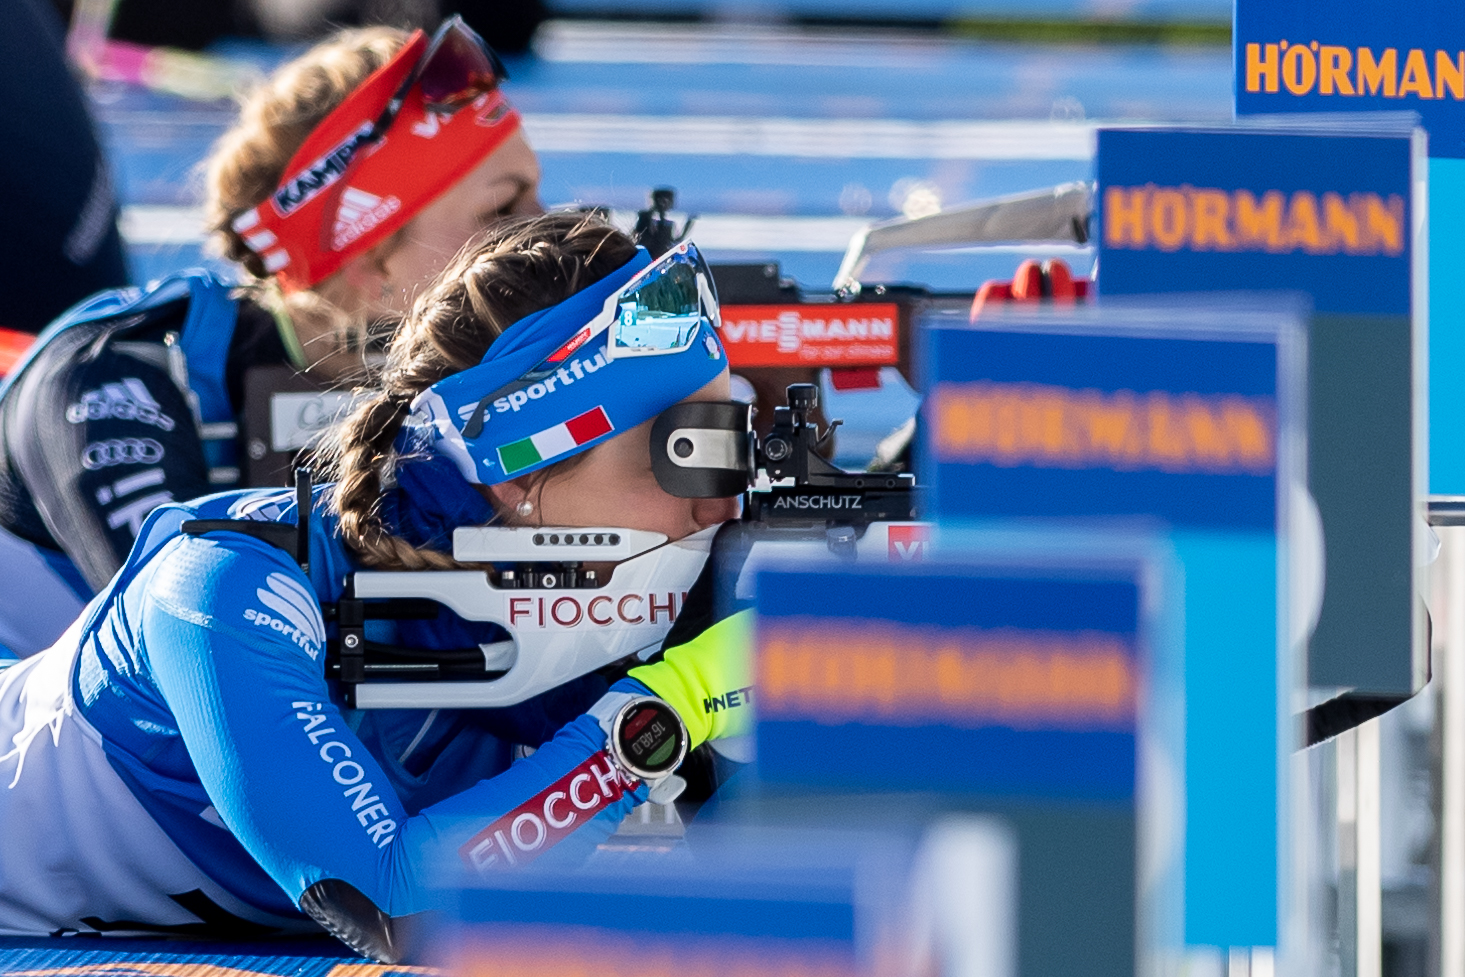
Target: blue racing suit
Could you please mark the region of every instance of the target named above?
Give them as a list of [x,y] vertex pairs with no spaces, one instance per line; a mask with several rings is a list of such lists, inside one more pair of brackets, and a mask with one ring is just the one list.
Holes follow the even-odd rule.
[[288,350],[281,328],[269,311],[234,295],[234,286],[202,271],[183,272],[147,286],[100,293],[72,308],[45,331],[0,388],[0,575],[26,580],[21,599],[0,604],[0,644],[20,658],[49,646],[126,559],[145,516],[157,505],[239,485],[251,453],[238,451],[248,376],[304,360]]
[[[11,782],[10,796],[41,782],[73,821],[108,788],[101,782],[112,775],[200,876],[150,884],[194,889],[158,894],[185,908],[211,901],[215,915],[279,928],[305,911],[364,953],[390,958],[396,952],[362,917],[392,918],[431,908],[430,882],[449,872],[502,866],[490,840],[513,836],[508,860],[583,858],[647,794],[646,785],[618,777],[598,720],[583,713],[606,693],[608,679],[592,674],[513,708],[465,711],[359,711],[343,709],[336,683],[325,676],[325,647],[335,628],[320,611],[340,598],[346,576],[360,567],[339,539],[329,507],[331,485],[315,489],[307,573],[283,550],[240,532],[183,533],[188,519],[244,519],[296,524],[295,496],[287,490],[235,491],[155,509],[121,571],[55,647],[12,668],[0,681],[0,736],[16,745],[0,762],[0,787]],[[127,902],[148,886],[133,878],[113,887],[130,893],[104,906],[89,902],[106,880],[87,880],[67,906],[21,909],[26,869],[15,867],[32,815],[6,814],[6,791],[0,788],[0,932],[179,928],[180,917]],[[445,547],[453,526],[486,522],[492,511],[445,460],[429,459],[406,464],[382,505],[388,524],[414,543]],[[377,624],[397,632],[373,637],[416,647],[456,647],[503,638],[492,625],[465,621],[444,610],[437,620]],[[111,852],[151,826],[112,823],[136,818],[125,796],[72,834],[118,836],[98,849]],[[129,875],[147,872],[109,854],[64,871]],[[39,687],[47,673],[64,675],[67,687],[53,708]],[[98,742],[106,765],[66,757],[66,748],[84,752]],[[646,685],[624,678],[613,689],[647,695]],[[532,755],[512,762],[514,743],[539,747]],[[68,722],[87,733],[67,748]],[[85,776],[94,784],[70,788],[67,779]],[[60,873],[53,860],[37,873]]]

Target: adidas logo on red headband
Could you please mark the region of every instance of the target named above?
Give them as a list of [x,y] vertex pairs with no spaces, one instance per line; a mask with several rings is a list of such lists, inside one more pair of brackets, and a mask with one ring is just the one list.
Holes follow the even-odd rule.
[[496,87],[479,93],[455,112],[428,109],[418,82],[407,91],[396,116],[377,139],[371,139],[372,129],[428,51],[428,39],[418,30],[388,63],[372,74],[313,130],[288,164],[278,187],[266,201],[239,216],[231,225],[287,292],[311,288],[406,225],[419,211],[477,167],[519,128],[519,116]]
[[384,198],[349,187],[344,190],[332,231],[333,246],[340,251],[364,235],[369,233],[400,210],[401,202],[395,195]]

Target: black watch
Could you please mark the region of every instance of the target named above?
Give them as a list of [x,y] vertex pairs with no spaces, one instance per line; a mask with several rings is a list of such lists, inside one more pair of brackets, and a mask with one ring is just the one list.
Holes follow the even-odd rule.
[[623,703],[610,718],[607,730],[607,750],[621,769],[630,775],[653,784],[671,775],[683,762],[688,752],[689,737],[685,725],[676,711],[662,699],[646,696],[636,696]]

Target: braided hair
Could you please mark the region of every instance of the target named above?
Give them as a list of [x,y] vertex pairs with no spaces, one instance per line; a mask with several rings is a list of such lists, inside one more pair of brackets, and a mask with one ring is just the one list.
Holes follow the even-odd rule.
[[[390,532],[379,515],[383,481],[398,461],[393,445],[414,397],[434,383],[478,364],[494,340],[515,321],[558,303],[624,265],[636,252],[630,238],[592,214],[558,213],[503,222],[467,246],[416,300],[388,349],[378,388],[359,402],[318,451],[327,475],[337,482],[332,503],[345,542],[369,566],[385,569],[450,569],[460,567],[448,553],[417,547]],[[542,470],[546,476],[558,466]]]

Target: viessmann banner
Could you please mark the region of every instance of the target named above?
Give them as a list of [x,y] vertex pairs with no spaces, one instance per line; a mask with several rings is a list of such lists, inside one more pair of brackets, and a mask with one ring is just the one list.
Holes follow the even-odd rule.
[[721,309],[722,323],[721,336],[733,368],[772,367],[874,367],[898,364],[900,343],[900,307],[894,303],[832,303],[824,304],[754,305],[724,305]]

